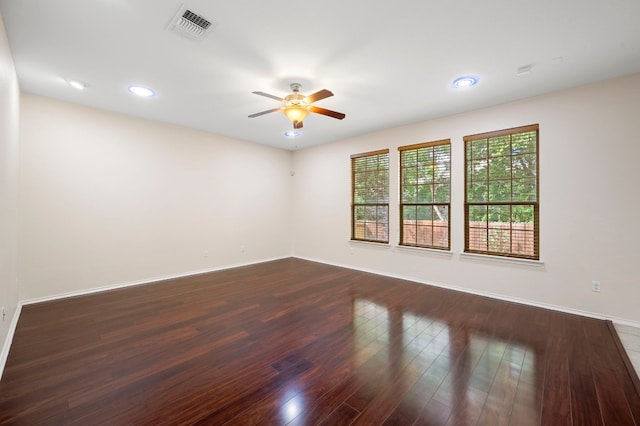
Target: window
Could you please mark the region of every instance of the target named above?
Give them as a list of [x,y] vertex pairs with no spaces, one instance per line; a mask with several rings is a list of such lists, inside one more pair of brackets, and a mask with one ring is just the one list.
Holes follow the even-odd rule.
[[352,175],[352,240],[388,243],[389,191],[389,149],[367,153],[351,155]]
[[538,124],[465,137],[465,252],[533,259],[539,259],[539,197],[538,184],[539,180],[538,165]]
[[450,140],[444,140],[433,142],[399,147],[400,155],[400,245],[450,250],[450,225],[449,218],[450,206],[451,150]]

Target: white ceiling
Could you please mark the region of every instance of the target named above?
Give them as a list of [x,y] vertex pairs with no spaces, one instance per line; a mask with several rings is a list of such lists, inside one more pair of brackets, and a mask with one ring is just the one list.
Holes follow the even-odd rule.
[[[640,0],[443,0],[437,1],[327,0],[311,2],[237,0],[233,1],[184,0],[184,6],[213,22],[215,26],[203,40],[193,41],[167,28],[183,3],[177,0],[0,0],[0,4],[22,91],[71,102],[207,131],[212,133],[286,149],[300,149],[382,129],[438,117],[640,71]],[[301,82],[304,95],[326,88],[336,95],[317,102],[317,106],[346,113],[344,121],[313,114],[305,119],[301,137],[291,140],[282,135],[292,125],[280,111],[251,119],[247,115],[279,106],[277,101],[250,93],[257,90],[280,96],[288,95],[290,82]],[[452,80],[464,74],[475,74],[481,79],[477,87],[452,89]],[[137,98],[126,91],[129,84],[143,84],[158,92],[152,99]],[[89,88],[81,92],[67,86],[69,78],[85,81]],[[518,76],[517,69],[532,64],[531,73]]]

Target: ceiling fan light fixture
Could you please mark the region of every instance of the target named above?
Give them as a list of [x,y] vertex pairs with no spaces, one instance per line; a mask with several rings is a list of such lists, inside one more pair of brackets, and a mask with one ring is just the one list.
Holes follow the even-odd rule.
[[305,117],[309,114],[309,110],[303,106],[297,105],[293,105],[291,106],[287,106],[283,111],[289,120],[293,122],[299,122],[303,121]]

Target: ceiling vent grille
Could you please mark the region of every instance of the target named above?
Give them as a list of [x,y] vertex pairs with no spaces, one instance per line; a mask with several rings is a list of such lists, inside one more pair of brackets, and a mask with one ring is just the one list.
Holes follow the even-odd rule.
[[169,28],[178,33],[193,39],[203,39],[214,26],[212,22],[201,15],[194,12],[183,7],[181,7],[169,26]]

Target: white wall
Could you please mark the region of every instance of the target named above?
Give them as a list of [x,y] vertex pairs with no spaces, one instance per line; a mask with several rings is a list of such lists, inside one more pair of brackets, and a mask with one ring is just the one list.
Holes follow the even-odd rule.
[[[14,317],[18,303],[18,245],[17,241],[18,215],[17,207],[18,203],[19,149],[19,88],[14,65],[6,35],[3,19],[0,13],[0,306],[5,308],[6,316],[0,319],[0,346],[8,350],[8,346],[2,346],[8,334],[9,327]],[[4,364],[5,352],[0,357],[0,373]]]
[[[640,277],[636,268],[640,261],[640,179],[638,163],[640,156],[640,74],[453,116],[371,134],[296,152],[294,156],[294,207],[295,217],[294,252],[295,256],[427,282],[544,305],[548,305],[636,322],[640,322]],[[540,215],[541,266],[530,266],[461,256],[464,242],[463,225],[463,136],[536,123],[540,124]],[[398,248],[398,146],[447,138],[452,140],[452,255]],[[350,155],[390,147],[391,168],[390,247],[350,242]],[[602,293],[591,293],[591,280],[601,281]]]
[[30,95],[23,95],[21,103],[21,217],[20,256],[21,300],[26,300],[249,263],[291,255],[291,152],[285,151],[164,124],[110,113]]

